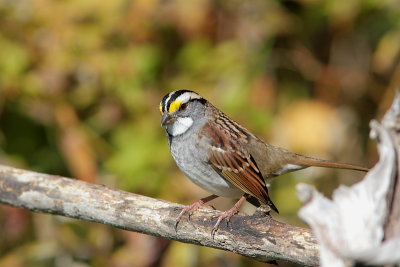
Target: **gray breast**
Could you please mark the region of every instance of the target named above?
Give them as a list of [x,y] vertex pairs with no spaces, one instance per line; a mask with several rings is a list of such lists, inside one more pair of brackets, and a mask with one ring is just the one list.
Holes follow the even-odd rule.
[[170,138],[170,147],[171,153],[177,165],[182,172],[196,184],[205,190],[213,194],[226,197],[239,198],[243,193],[243,192],[218,174],[208,163],[208,156],[206,151],[207,143],[202,140],[193,140],[193,135],[188,132],[182,135]]

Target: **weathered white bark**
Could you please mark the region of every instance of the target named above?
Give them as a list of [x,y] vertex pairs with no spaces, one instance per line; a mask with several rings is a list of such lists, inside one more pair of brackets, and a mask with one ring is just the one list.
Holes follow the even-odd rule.
[[376,165],[365,177],[362,181],[350,187],[340,186],[334,193],[331,201],[311,187],[303,184],[298,184],[298,194],[304,205],[299,212],[299,216],[310,225],[318,240],[320,252],[320,262],[322,266],[345,266],[357,262],[361,262],[369,264],[389,264],[400,263],[399,208],[398,189],[398,151],[400,142],[394,143],[395,138],[399,136],[400,122],[400,98],[398,94],[391,109],[386,116],[382,126],[375,121],[371,121],[371,136],[377,140],[380,159]]
[[237,215],[232,218],[229,228],[223,223],[213,239],[211,235],[211,230],[216,220],[216,211],[205,209],[201,209],[191,216],[191,220],[187,222],[187,215],[183,218],[176,232],[174,228],[175,220],[182,206],[164,201],[109,188],[105,186],[90,184],[76,180],[43,174],[2,166],[0,164],[0,203],[6,204],[38,212],[62,215],[83,220],[98,222],[120,228],[189,243],[231,251],[263,262],[279,259],[304,265],[318,265],[318,254],[315,240],[309,230],[293,226],[276,221],[268,216],[249,216]]

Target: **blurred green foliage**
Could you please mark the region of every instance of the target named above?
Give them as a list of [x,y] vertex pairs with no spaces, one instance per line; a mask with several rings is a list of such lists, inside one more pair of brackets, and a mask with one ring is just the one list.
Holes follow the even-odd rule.
[[[376,160],[374,145],[368,141],[368,122],[373,118],[379,118],[390,103],[391,97],[400,80],[399,56],[400,46],[400,6],[397,0],[350,0],[241,1],[183,0],[164,1],[150,0],[84,1],[70,0],[2,0],[0,4],[0,164],[8,165],[100,183],[142,194],[187,204],[207,194],[187,180],[176,168],[169,153],[163,130],[159,125],[158,103],[168,91],[185,88],[197,91],[238,121],[268,141],[301,153],[371,166]],[[257,263],[229,253],[191,246],[68,219],[36,214],[0,205],[0,266],[158,266],[253,266]],[[295,184],[301,181],[311,182],[328,194],[340,183],[352,184],[362,176],[354,172],[311,169],[282,177],[271,184],[271,195],[282,214],[280,219],[299,224],[296,213],[300,205],[295,194]]]

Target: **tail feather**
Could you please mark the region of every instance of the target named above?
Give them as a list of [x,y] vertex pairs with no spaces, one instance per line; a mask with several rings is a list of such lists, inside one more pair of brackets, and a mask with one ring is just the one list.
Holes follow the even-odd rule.
[[333,168],[349,169],[368,172],[371,169],[362,166],[353,164],[323,160],[317,159],[309,157],[302,157],[297,160],[295,164],[306,166],[324,167]]

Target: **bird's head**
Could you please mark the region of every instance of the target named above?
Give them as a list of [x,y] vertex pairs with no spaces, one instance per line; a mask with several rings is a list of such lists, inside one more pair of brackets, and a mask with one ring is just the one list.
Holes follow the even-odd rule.
[[204,109],[207,101],[202,97],[198,94],[192,91],[186,90],[178,90],[170,93],[164,96],[159,107],[162,115],[161,126],[165,126],[167,133],[173,136],[177,136],[184,133],[190,128],[196,120],[200,120],[200,118],[204,117]]

